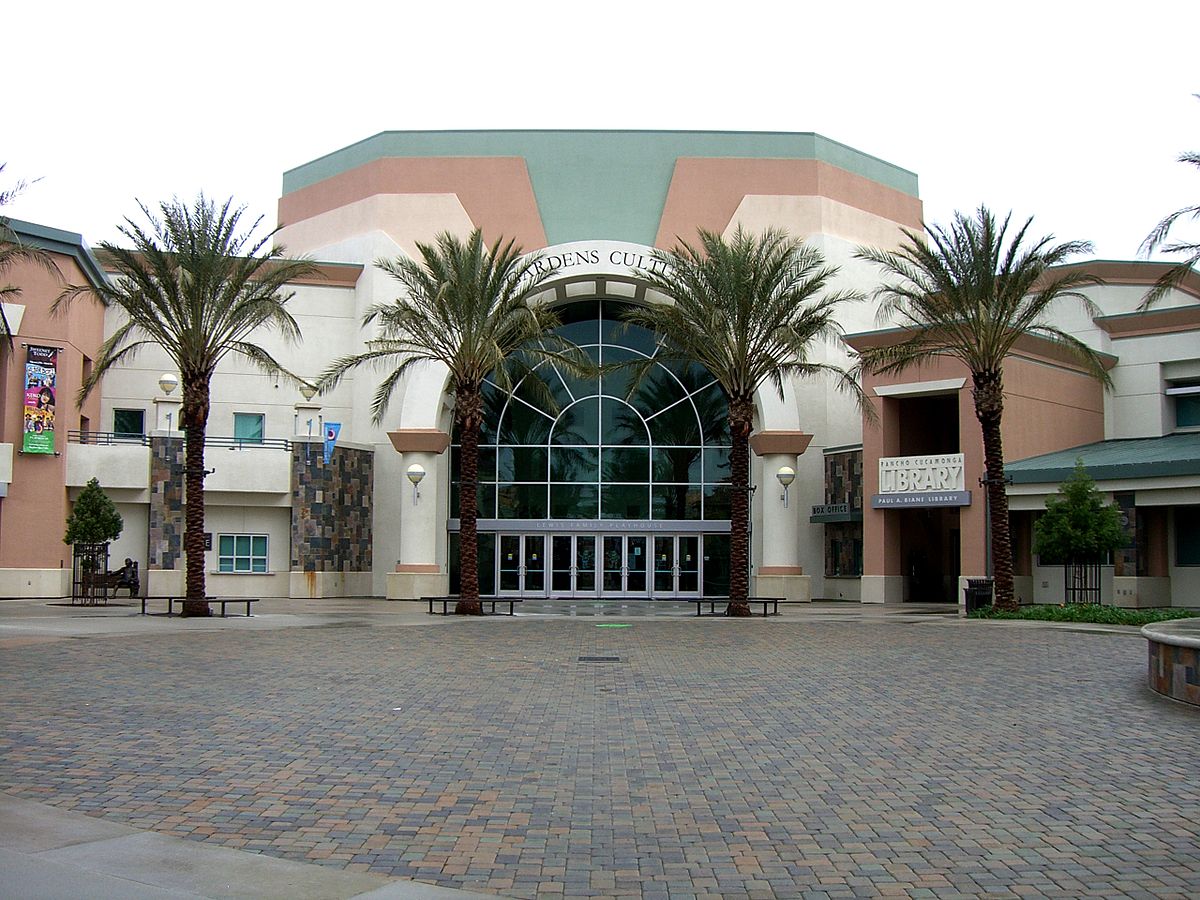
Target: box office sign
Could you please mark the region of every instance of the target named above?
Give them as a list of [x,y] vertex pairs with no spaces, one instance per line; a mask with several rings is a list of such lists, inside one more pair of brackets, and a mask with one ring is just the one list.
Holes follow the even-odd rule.
[[56,399],[56,372],[57,348],[30,345],[27,349],[24,389],[24,419],[22,453],[53,454],[55,450],[54,434]]
[[924,506],[968,506],[971,502],[971,492],[965,489],[964,454],[952,454],[879,458],[879,481],[880,493],[872,495],[871,508],[886,508]]

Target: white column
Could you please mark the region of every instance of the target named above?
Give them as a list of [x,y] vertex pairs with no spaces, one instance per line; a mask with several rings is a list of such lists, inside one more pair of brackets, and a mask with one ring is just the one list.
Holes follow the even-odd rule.
[[[405,482],[402,486],[400,560],[401,564],[431,565],[436,563],[436,556],[439,498],[438,453],[409,451],[402,455],[402,469],[406,473]],[[417,464],[427,473],[417,486],[412,485],[407,476],[409,469]]]
[[756,596],[776,596],[791,600],[811,600],[811,578],[800,567],[799,536],[801,505],[798,501],[800,494],[798,483],[793,482],[787,490],[786,506],[784,496],[785,490],[778,478],[779,471],[785,467],[797,470],[797,455],[785,453],[769,453],[761,456],[760,505],[760,520],[756,523],[761,543],[761,563],[757,570],[753,591]]
[[796,469],[797,456],[790,454],[770,454],[762,457],[761,508],[762,567],[799,566],[799,513],[800,509],[798,485],[794,482],[788,490],[787,506],[783,498],[784,490],[777,477],[779,470],[784,467]]
[[182,404],[182,399],[170,396],[154,397],[156,413],[154,434],[160,436],[170,436],[179,434],[181,430],[179,418]]
[[300,441],[323,443],[323,419],[321,415],[322,406],[316,403],[308,402],[294,403],[294,438]]
[[[394,573],[389,573],[387,580],[387,595],[389,599],[403,599],[444,594],[447,589],[447,575],[442,572],[437,560],[439,530],[444,530],[445,524],[438,511],[444,508],[439,492],[444,478],[440,470],[443,455],[430,451],[409,451],[402,454],[401,472],[404,480],[400,487],[399,517],[400,521],[399,559]],[[415,487],[406,475],[413,465],[420,466],[426,474]]]

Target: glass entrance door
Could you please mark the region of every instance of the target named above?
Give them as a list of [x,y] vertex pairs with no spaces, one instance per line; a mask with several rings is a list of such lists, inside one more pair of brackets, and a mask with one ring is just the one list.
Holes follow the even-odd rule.
[[498,593],[517,596],[544,596],[546,592],[546,571],[545,536],[540,534],[528,535],[499,535],[498,572]]
[[667,597],[674,596],[699,596],[699,538],[695,535],[660,535],[654,537],[654,595]]
[[550,594],[555,597],[596,597],[598,581],[597,576],[596,535],[577,535],[564,534],[551,536],[552,549]]
[[701,580],[700,536],[694,535],[596,534],[502,534],[498,536],[497,582],[499,594],[518,596],[574,598],[603,596],[607,598],[684,597],[699,596]]
[[648,597],[647,537],[643,535],[603,535],[603,549],[602,594],[606,597]]

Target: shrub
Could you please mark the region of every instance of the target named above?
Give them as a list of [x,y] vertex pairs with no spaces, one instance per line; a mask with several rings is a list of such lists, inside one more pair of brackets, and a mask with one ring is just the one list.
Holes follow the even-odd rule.
[[120,536],[123,528],[123,521],[111,499],[105,494],[97,479],[93,477],[82,490],[66,521],[66,532],[63,540],[65,544],[103,543],[115,540]]

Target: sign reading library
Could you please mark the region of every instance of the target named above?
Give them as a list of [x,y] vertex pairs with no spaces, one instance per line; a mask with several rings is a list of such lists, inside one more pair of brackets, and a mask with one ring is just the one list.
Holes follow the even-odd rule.
[[56,397],[56,368],[57,348],[30,345],[27,349],[25,375],[23,453],[54,454],[54,432]]
[[879,458],[879,494],[872,495],[871,502],[872,508],[885,508],[923,506],[966,506],[971,504],[971,492],[965,489],[964,470],[964,454],[958,454]]

